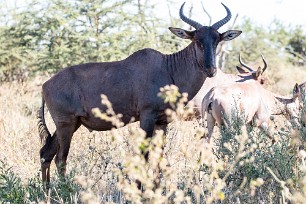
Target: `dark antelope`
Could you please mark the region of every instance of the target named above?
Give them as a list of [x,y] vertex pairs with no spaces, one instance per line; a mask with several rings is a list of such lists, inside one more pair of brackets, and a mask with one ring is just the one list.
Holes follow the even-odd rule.
[[[42,107],[39,113],[39,131],[43,146],[40,151],[42,174],[43,181],[50,182],[50,163],[55,155],[55,162],[60,175],[64,175],[66,170],[66,162],[73,133],[82,125],[92,130],[101,131],[110,130],[113,125],[93,116],[92,109],[98,107],[102,112],[105,108],[101,103],[100,94],[106,95],[112,104],[114,111],[123,115],[122,120],[126,125],[133,118],[140,122],[140,126],[146,133],[146,137],[152,137],[154,128],[160,125],[165,126],[167,122],[164,110],[168,107],[157,95],[161,87],[172,84],[178,86],[181,92],[187,92],[190,100],[197,93],[207,76],[212,77],[216,74],[215,55],[218,43],[236,38],[242,31],[230,30],[220,34],[217,30],[231,19],[231,11],[224,4],[227,13],[226,17],[211,26],[204,26],[186,17],[183,13],[184,3],[179,10],[180,18],[185,22],[197,30],[189,31],[178,28],[169,28],[172,33],[181,38],[193,41],[186,48],[174,54],[166,55],[152,49],[145,49],[137,51],[123,61],[83,64],[65,68],[42,85]],[[52,137],[46,126],[44,118],[44,106],[45,102],[57,128]]]

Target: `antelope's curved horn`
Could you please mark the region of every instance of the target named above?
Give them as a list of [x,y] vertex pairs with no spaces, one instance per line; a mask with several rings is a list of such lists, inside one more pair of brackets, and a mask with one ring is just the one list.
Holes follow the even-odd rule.
[[199,23],[185,16],[183,12],[183,8],[185,4],[185,2],[184,2],[181,7],[180,10],[179,14],[181,19],[186,23],[195,28],[196,29],[198,29],[202,27],[203,26]]
[[267,66],[266,60],[265,59],[263,55],[261,54],[262,59],[264,63],[264,67],[262,73],[266,70]]
[[254,70],[243,62],[242,62],[241,58],[241,54],[239,52],[239,60],[240,64],[251,72],[254,72]]
[[226,6],[222,3],[221,4],[223,5],[227,12],[227,16],[221,20],[213,24],[212,27],[216,29],[217,30],[225,24],[231,19],[231,13],[228,7]]

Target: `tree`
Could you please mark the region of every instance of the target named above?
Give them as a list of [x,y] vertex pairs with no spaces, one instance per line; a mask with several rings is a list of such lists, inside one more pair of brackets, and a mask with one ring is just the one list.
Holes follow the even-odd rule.
[[[160,29],[166,27],[158,17],[151,16],[154,5],[148,1],[116,0],[75,0],[71,1],[57,0],[51,0],[44,2],[34,0],[23,9],[10,13],[11,17],[9,23],[0,27],[0,41],[1,45],[0,68],[0,81],[15,79],[16,73],[33,73],[40,71],[55,72],[62,68],[76,64],[90,62],[119,60],[142,48],[149,47],[163,50],[171,50],[171,43],[171,39],[164,36],[163,33],[167,29]],[[160,41],[163,38],[164,42]]]
[[301,26],[296,26],[294,30],[292,30],[291,35],[292,36],[289,40],[287,47],[288,52],[292,54],[293,58],[291,60],[294,64],[301,65],[306,65],[306,35],[303,30]]
[[235,41],[231,42],[231,51],[232,55],[227,58],[227,68],[233,71],[237,65],[239,53],[241,53],[243,59],[247,62],[253,62],[257,61],[261,63],[260,54],[263,54],[269,62],[270,67],[277,67],[276,65],[281,62],[286,63],[290,57],[286,49],[290,40],[291,33],[287,27],[283,25],[280,21],[274,20],[268,28],[258,25],[246,18],[241,25],[238,26],[243,32],[239,39]]

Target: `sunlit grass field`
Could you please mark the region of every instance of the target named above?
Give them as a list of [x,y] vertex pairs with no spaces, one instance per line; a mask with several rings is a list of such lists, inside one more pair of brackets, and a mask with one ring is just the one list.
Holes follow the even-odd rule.
[[[68,159],[68,174],[66,178],[59,178],[53,162],[51,170],[51,189],[47,192],[41,183],[39,150],[41,146],[37,128],[36,113],[41,104],[41,84],[49,78],[44,76],[32,78],[24,82],[3,83],[0,88],[0,202],[21,203],[132,203],[265,203],[305,203],[306,197],[306,168],[305,161],[306,131],[304,126],[294,127],[281,116],[277,119],[276,135],[281,139],[272,146],[270,139],[262,132],[254,128],[241,129],[238,120],[231,130],[216,130],[214,145],[210,145],[200,139],[205,131],[198,121],[176,121],[169,124],[167,134],[164,141],[161,132],[149,143],[151,161],[147,165],[140,152],[143,145],[148,143],[144,139],[144,134],[138,127],[140,123],[135,123],[119,129],[105,132],[90,132],[82,126],[74,135]],[[268,82],[267,89],[283,95],[289,95],[295,83],[303,83],[306,79],[306,67],[280,66],[267,71]],[[53,132],[55,127],[52,120],[47,111],[46,118],[48,128]],[[136,185],[135,179],[142,181],[144,189],[140,191]],[[301,121],[306,119],[301,115]]]

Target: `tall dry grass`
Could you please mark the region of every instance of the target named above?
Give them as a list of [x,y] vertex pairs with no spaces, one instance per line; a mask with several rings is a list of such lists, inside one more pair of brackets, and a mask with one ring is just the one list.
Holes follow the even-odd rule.
[[[68,159],[68,176],[65,180],[58,177],[54,163],[51,167],[52,177],[52,184],[49,192],[44,191],[40,182],[40,168],[39,155],[40,143],[37,128],[36,112],[39,108],[41,100],[40,92],[42,83],[47,78],[36,78],[24,83],[8,83],[0,85],[0,158],[2,162],[0,166],[0,202],[33,203],[37,202],[62,203],[124,203],[129,201],[133,203],[216,203],[220,202],[227,203],[284,203],[289,202],[302,203],[306,195],[306,180],[305,151],[299,148],[305,147],[306,135],[305,127],[294,128],[281,117],[276,133],[280,139],[276,145],[272,146],[264,133],[252,128],[215,131],[215,146],[207,144],[201,137],[205,131],[197,121],[177,121],[169,124],[166,138],[160,131],[152,141],[145,141],[143,132],[139,128],[139,123],[135,123],[119,129],[105,132],[89,132],[86,128],[82,127],[74,134]],[[273,85],[275,90],[288,93],[287,87],[294,86],[283,78]],[[142,148],[148,148],[152,152],[150,161],[147,165],[141,153]],[[54,124],[48,113],[46,119],[49,130],[54,132]],[[16,192],[8,196],[3,190],[9,183]],[[302,82],[302,76],[286,72],[287,77],[298,77],[293,81]],[[183,101],[185,96],[177,94],[177,90],[169,91],[169,93]],[[136,180],[141,180],[144,187],[143,191],[138,190]],[[182,114],[182,105],[172,102],[178,109]],[[176,113],[169,111],[169,117],[175,117]],[[2,175],[12,175],[8,178]],[[293,71],[301,68],[292,68]]]

